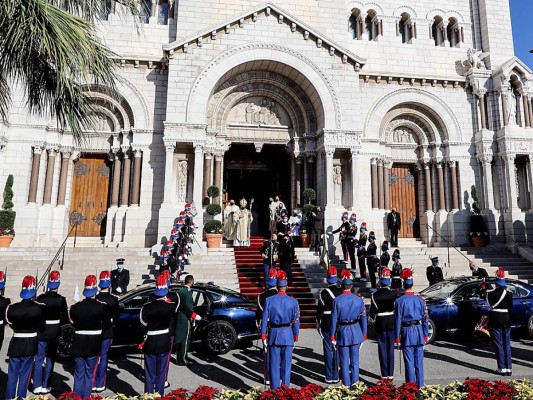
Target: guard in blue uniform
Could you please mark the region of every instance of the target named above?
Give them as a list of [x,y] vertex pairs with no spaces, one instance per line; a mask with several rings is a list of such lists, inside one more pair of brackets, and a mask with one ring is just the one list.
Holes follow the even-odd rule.
[[371,295],[371,301],[369,315],[374,321],[374,327],[377,334],[378,352],[381,374],[381,379],[394,379],[394,362],[395,322],[394,313],[395,301],[397,297],[396,291],[391,290],[391,272],[388,268],[382,269],[382,274],[379,282],[381,287]]
[[332,309],[331,335],[330,339],[334,347],[338,347],[340,359],[341,380],[343,385],[350,387],[359,380],[359,350],[367,336],[367,319],[365,307],[363,299],[359,296],[352,293],[352,281],[350,271],[344,270],[341,274],[343,293],[334,299]]
[[[265,290],[259,294],[257,301],[258,305],[256,313],[256,323],[259,330],[261,326],[262,316],[267,298],[275,295],[279,292],[276,287],[277,281],[276,277],[277,275],[277,270],[273,268],[269,270],[269,271]],[[265,385],[270,385],[270,376],[268,356],[268,352],[264,350],[264,369]]]
[[428,313],[425,301],[414,293],[413,288],[412,270],[404,268],[402,272],[403,286],[405,290],[405,294],[396,300],[395,311],[395,341],[402,347],[405,365],[406,382],[416,382],[420,388],[424,385],[424,371],[423,369],[424,347],[428,339]]
[[141,311],[140,320],[147,330],[145,343],[142,348],[145,355],[145,393],[158,393],[162,396],[164,396],[165,381],[169,366],[168,362],[170,351],[169,344],[171,340],[171,334],[172,322],[179,306],[179,303],[175,303],[166,297],[169,291],[166,277],[163,275],[159,275],[156,282],[156,287],[154,293],[155,299],[144,305]]
[[66,300],[64,296],[58,294],[58,289],[60,285],[60,275],[59,271],[50,271],[47,285],[48,291],[36,298],[37,302],[44,305],[44,311],[46,322],[46,329],[38,334],[38,351],[35,360],[35,365],[33,373],[33,394],[47,394],[51,392],[51,378],[53,374],[53,369],[56,357],[58,343],[61,332],[61,325],[68,323],[68,309]]
[[102,344],[95,378],[92,391],[96,393],[102,393],[106,388],[106,381],[108,361],[108,353],[112,343],[113,337],[113,328],[114,320],[120,315],[120,309],[118,297],[110,293],[111,281],[110,272],[106,270],[100,272],[99,283],[100,292],[96,296],[96,300],[106,304],[110,319],[109,324],[103,331],[102,336]]
[[349,218],[349,214],[346,210],[341,217],[341,225],[337,229],[332,231],[332,234],[339,233],[339,242],[340,242],[343,255],[343,262],[347,264],[348,256],[348,251],[346,237],[347,232],[350,228]]
[[20,399],[26,397],[30,375],[34,364],[35,355],[37,354],[38,337],[38,332],[42,332],[45,328],[45,324],[44,307],[31,299],[36,295],[36,285],[35,278],[31,276],[26,276],[23,280],[20,295],[22,301],[9,305],[6,311],[6,321],[13,330],[13,336],[10,342],[7,354],[9,358],[7,385],[5,399]]
[[70,309],[70,319],[75,331],[74,339],[71,349],[71,354],[74,358],[75,365],[73,391],[83,399],[90,396],[93,385],[98,360],[102,347],[102,332],[110,325],[110,316],[108,310],[108,306],[104,303],[95,299],[98,290],[96,276],[89,275],[85,278],[83,294],[85,299],[73,305]]
[[317,330],[322,338],[325,368],[325,383],[332,384],[339,382],[339,359],[337,349],[332,345],[331,336],[333,333],[331,329],[331,316],[333,303],[334,299],[342,293],[342,289],[337,284],[338,280],[336,267],[329,267],[327,274],[327,279],[328,287],[322,290],[318,296],[317,319]]
[[500,267],[496,273],[497,278],[495,282],[496,286],[493,290],[489,290],[486,295],[490,308],[488,315],[489,321],[489,327],[491,331],[496,353],[497,365],[497,370],[501,375],[512,376],[512,365],[510,335],[510,318],[509,313],[513,305],[513,298],[512,293],[506,290],[505,271]]
[[277,277],[277,282],[278,294],[270,297],[266,299],[265,306],[262,317],[261,328],[262,339],[265,352],[268,352],[270,375],[270,386],[273,390],[279,387],[283,384],[289,387],[290,383],[293,347],[298,338],[300,325],[299,316],[299,306],[297,300],[287,295],[287,278],[284,271],[279,271]]
[[4,341],[5,329],[5,323],[6,323],[5,319],[6,311],[7,307],[11,304],[10,298],[4,297],[4,294],[6,279],[5,273],[2,271],[0,271],[0,350]]

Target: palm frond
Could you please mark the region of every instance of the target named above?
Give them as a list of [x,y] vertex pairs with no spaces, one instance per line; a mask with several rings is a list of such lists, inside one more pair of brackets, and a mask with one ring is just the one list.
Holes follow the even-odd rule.
[[[87,20],[93,22],[100,19],[108,14],[112,1],[106,0],[48,0],[48,2],[63,10]],[[137,17],[139,13],[137,0],[116,0],[116,4],[115,9],[117,13],[121,13],[124,15]],[[134,18],[134,22],[138,22],[138,18]]]
[[11,103],[11,92],[9,84],[7,78],[6,74],[0,71],[0,122],[4,122],[7,121],[8,114]]

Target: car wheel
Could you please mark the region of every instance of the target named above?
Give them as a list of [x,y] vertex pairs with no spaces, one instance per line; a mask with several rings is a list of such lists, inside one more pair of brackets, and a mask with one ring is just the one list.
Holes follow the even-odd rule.
[[428,339],[427,344],[430,344],[434,342],[437,334],[437,329],[435,324],[433,320],[432,319],[428,319]]
[[61,332],[58,343],[57,352],[57,356],[60,358],[69,358],[70,356],[71,349],[73,342],[75,333],[75,329],[70,325],[63,325],[61,328]]
[[527,330],[528,328],[529,337],[532,338],[533,338],[533,315],[531,315],[528,319]]
[[226,321],[213,321],[205,329],[205,344],[209,350],[215,354],[219,354],[220,355],[225,354],[234,348],[237,338],[236,331],[232,324]]

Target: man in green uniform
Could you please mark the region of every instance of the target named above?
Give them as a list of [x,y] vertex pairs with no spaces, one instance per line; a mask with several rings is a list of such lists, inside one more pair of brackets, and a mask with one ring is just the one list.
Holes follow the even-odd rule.
[[185,278],[185,285],[179,290],[178,294],[180,298],[180,306],[177,313],[176,322],[176,331],[175,340],[177,347],[177,361],[179,366],[191,366],[193,363],[187,359],[187,354],[189,346],[191,333],[192,323],[194,321],[200,321],[202,318],[193,311],[193,300],[191,288],[194,284],[194,277],[188,274]]

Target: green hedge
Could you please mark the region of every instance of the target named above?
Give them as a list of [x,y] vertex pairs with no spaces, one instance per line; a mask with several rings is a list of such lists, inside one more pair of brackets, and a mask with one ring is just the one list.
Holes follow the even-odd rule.
[[210,220],[205,222],[204,228],[204,232],[209,233],[222,233],[222,225],[221,221],[215,220]]

